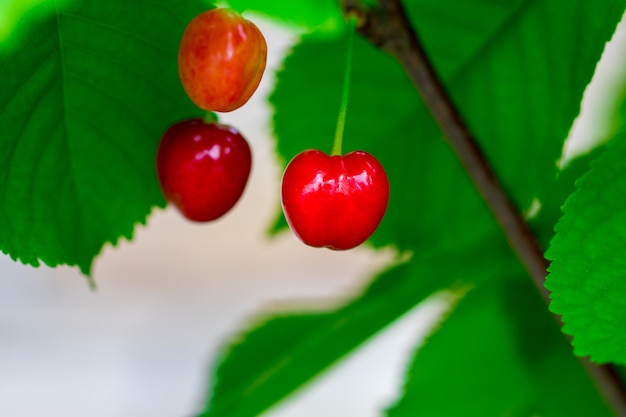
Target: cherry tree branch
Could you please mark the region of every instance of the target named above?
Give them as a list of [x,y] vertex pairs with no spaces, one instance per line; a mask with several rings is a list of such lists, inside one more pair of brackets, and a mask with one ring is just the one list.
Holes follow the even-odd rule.
[[[550,302],[549,293],[544,285],[549,263],[543,255],[543,250],[523,217],[505,190],[450,98],[432,66],[400,0],[379,0],[377,7],[369,8],[359,0],[343,0],[344,14],[358,17],[358,32],[376,46],[393,56],[401,63],[410,79],[420,94],[459,159],[492,212],[503,231],[510,246],[527,270],[535,286],[547,304]],[[620,417],[626,416],[626,389],[613,368],[609,366],[597,366],[584,359],[584,365],[614,411]],[[560,317],[555,317],[561,326]]]

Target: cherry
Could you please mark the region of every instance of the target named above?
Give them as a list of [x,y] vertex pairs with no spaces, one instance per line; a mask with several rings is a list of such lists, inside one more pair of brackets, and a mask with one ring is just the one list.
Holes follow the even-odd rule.
[[195,17],[185,29],[179,48],[178,65],[180,78],[185,91],[192,101],[200,108],[216,112],[228,112],[243,106],[256,90],[261,80],[266,65],[267,47],[264,37],[256,25],[230,9],[217,8],[205,12]]
[[368,239],[378,226],[386,210],[389,196],[389,184],[386,173],[377,159],[370,154],[362,151],[351,152],[342,156],[338,155],[330,156],[318,150],[306,150],[293,158],[285,169],[282,181],[282,206],[288,223],[293,231],[305,244],[315,247],[325,247],[336,250],[344,250],[354,248]]
[[230,210],[240,198],[246,185],[251,168],[251,153],[249,145],[240,133],[235,128],[215,123],[208,123],[201,119],[190,119],[173,124],[164,134],[159,145],[156,160],[156,169],[161,188],[166,199],[174,204],[184,216],[190,220],[201,222],[217,219]]

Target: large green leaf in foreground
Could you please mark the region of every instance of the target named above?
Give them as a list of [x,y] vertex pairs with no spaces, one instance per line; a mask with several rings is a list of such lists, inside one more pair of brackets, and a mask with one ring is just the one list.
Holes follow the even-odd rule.
[[577,184],[578,189],[567,201],[563,209],[564,215],[556,227],[557,232],[546,255],[552,262],[546,286],[551,292],[552,302],[551,307],[554,312],[563,315],[565,333],[572,335],[576,354],[583,356],[589,355],[592,360],[602,363],[611,362],[626,364],[626,335],[624,328],[626,317],[626,261],[624,255],[626,248],[626,175],[626,136],[622,135],[613,140],[604,153],[592,163],[591,169]]
[[439,329],[417,353],[407,373],[407,380],[403,397],[386,413],[390,417],[474,417],[497,416],[519,417],[538,416],[547,417],[580,416],[608,417],[612,415],[588,377],[581,364],[571,353],[571,348],[547,310],[543,301],[526,277],[514,274],[514,278],[492,280],[470,291]]
[[207,7],[199,0],[174,3],[166,0],[140,1],[113,0],[107,1],[80,0],[68,3],[63,9],[49,7],[46,15],[21,25],[21,33],[0,49],[0,227],[0,250],[25,263],[38,265],[40,260],[51,266],[62,264],[78,265],[84,273],[89,273],[93,258],[107,242],[115,243],[120,236],[131,238],[135,224],[143,221],[154,205],[163,205],[154,170],[154,156],[160,136],[170,123],[199,113],[184,94],[177,75],[177,52],[179,40],[188,21]]

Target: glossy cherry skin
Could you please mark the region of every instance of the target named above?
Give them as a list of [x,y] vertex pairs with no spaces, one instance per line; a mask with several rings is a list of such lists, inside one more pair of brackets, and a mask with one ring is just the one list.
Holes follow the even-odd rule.
[[222,216],[230,210],[240,198],[245,188],[251,169],[251,151],[247,142],[237,130],[231,127],[214,123],[207,123],[200,119],[191,119],[174,124],[164,134],[159,145],[156,160],[156,169],[160,185],[166,200],[174,204],[185,217],[192,221],[203,222],[214,220]]
[[341,156],[330,156],[318,150],[306,150],[293,158],[287,166],[283,175],[281,191],[282,207],[288,223],[290,227],[299,239],[309,246],[343,250],[354,248],[368,239],[378,226],[387,208],[389,196],[389,184],[387,176],[379,161],[369,153],[357,151]]
[[178,66],[180,78],[184,89],[191,100],[200,108],[216,112],[228,112],[243,106],[257,89],[266,66],[267,46],[264,37],[256,25],[232,10],[220,8],[204,12],[193,19],[185,30],[179,47]]

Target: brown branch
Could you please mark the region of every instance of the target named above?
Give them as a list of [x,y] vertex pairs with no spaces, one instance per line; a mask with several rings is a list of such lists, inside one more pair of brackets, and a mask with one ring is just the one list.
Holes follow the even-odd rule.
[[[402,65],[452,147],[504,232],[510,246],[530,275],[535,286],[547,304],[550,302],[549,293],[544,285],[549,263],[545,258],[541,247],[517,208],[506,192],[450,98],[432,66],[425,52],[400,0],[379,0],[378,7],[369,9],[360,0],[343,0],[344,14],[358,16],[358,32],[375,45],[396,58]],[[626,389],[612,367],[594,365],[583,359],[584,365],[604,395],[607,402],[618,416],[626,417]],[[560,317],[555,316],[561,326]]]

